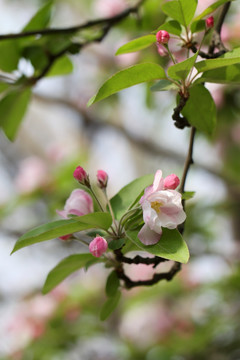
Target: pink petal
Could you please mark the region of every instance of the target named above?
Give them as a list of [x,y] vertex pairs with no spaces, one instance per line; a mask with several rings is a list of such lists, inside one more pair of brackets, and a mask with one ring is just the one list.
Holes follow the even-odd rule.
[[154,178],[153,187],[153,192],[158,191],[163,189],[163,183],[162,172],[161,170],[157,170],[157,171]]
[[142,228],[138,234],[138,237],[141,242],[145,245],[153,245],[157,243],[160,239],[162,234],[162,231],[161,233],[157,233],[151,230],[148,225],[145,224]]

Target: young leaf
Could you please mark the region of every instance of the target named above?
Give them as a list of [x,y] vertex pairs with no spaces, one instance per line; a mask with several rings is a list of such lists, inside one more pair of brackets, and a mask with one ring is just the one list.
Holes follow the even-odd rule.
[[118,220],[119,220],[129,207],[143,191],[145,188],[153,183],[154,176],[153,174],[149,174],[139,178],[133,181],[121,189],[110,201],[115,215]]
[[194,22],[199,20],[205,17],[210,14],[214,11],[219,7],[225,3],[227,3],[229,1],[234,1],[232,0],[220,0],[218,1],[217,1],[212,4],[207,8],[199,15],[194,19]]
[[119,55],[129,53],[138,51],[148,47],[154,43],[156,42],[156,36],[151,34],[149,35],[143,36],[133,40],[120,47],[117,51],[115,55]]
[[163,12],[172,18],[176,20],[181,24],[187,27],[191,21],[195,13],[197,5],[197,0],[176,0],[165,3],[162,7]]
[[25,89],[27,90],[21,91],[15,90],[8,94],[3,98],[1,99],[0,104],[0,114],[1,112],[0,124],[9,140],[13,141],[14,140],[19,127],[27,109],[31,97],[31,93],[30,89]]
[[190,96],[185,106],[182,111],[183,116],[185,116],[191,125],[195,127],[206,134],[211,136],[215,130],[216,122],[216,107],[213,99],[209,91],[202,85],[196,85],[189,89]]
[[153,85],[150,89],[152,91],[162,91],[177,90],[179,89],[177,85],[168,80],[160,80],[160,81]]
[[92,213],[71,219],[67,220],[59,220],[49,223],[40,226],[34,229],[29,231],[19,238],[14,247],[12,253],[24,247],[40,242],[52,239],[65,235],[88,229],[95,228],[99,228],[107,230],[110,226],[112,222],[112,219],[109,213],[104,213],[98,212],[96,213]]
[[195,21],[191,24],[191,30],[192,34],[203,31],[206,29],[205,21],[200,19],[201,20]]
[[0,43],[0,54],[1,52],[0,61],[0,69],[3,71],[10,72],[17,69],[17,67],[19,60],[20,56],[19,51],[18,44],[16,41],[10,40],[5,40]]
[[171,66],[168,69],[168,74],[172,79],[179,80],[185,80],[187,77],[195,62],[198,55],[199,54],[195,54],[195,55],[181,62]]
[[182,200],[188,200],[194,197],[195,193],[194,191],[187,191],[189,192],[184,192],[182,195]]
[[45,294],[52,290],[55,287],[72,273],[84,267],[89,261],[94,260],[94,257],[90,254],[86,253],[88,254],[77,254],[71,255],[68,257],[64,259],[55,267],[50,271],[48,275],[42,290],[43,294]]
[[209,82],[213,83],[230,84],[239,84],[240,82],[240,64],[233,64],[235,65],[231,65],[212,70],[207,71],[203,73],[201,78],[198,79],[199,82]]
[[172,260],[183,263],[187,263],[189,259],[189,251],[187,245],[180,234],[177,229],[170,230],[166,228],[163,228],[163,232],[160,240],[157,244],[153,245],[145,245],[139,240],[137,236],[138,232],[136,231],[133,232],[129,231],[126,234],[129,239],[142,250],[143,250],[157,256],[167,259]]
[[54,64],[50,70],[47,74],[47,76],[52,76],[67,75],[73,71],[73,65],[71,61],[68,56],[63,56],[57,60]]
[[161,25],[156,31],[157,33],[160,30],[165,30],[169,32],[170,34],[174,34],[175,35],[180,36],[182,31],[182,28],[178,21],[172,20],[169,21]]
[[123,239],[115,239],[111,241],[108,245],[108,248],[111,250],[116,250],[121,248],[125,243],[125,238],[121,238]]
[[233,50],[226,53],[220,57],[215,59],[210,59],[201,61],[195,64],[195,68],[200,72],[204,72],[210,70],[215,69],[240,63],[240,48],[238,47]]
[[108,97],[113,94],[119,91],[135,85],[141,83],[158,79],[166,78],[164,70],[161,66],[153,63],[144,63],[142,64],[138,64],[118,72],[105,82],[99,90],[98,93],[89,100],[88,105],[89,106],[96,102]]
[[121,296],[121,292],[119,291],[117,291],[115,295],[115,296],[108,298],[104,305],[103,306],[100,313],[100,320],[104,321],[105,320],[110,316],[113,311],[114,311],[118,304]]
[[120,285],[120,283],[119,279],[115,270],[113,270],[109,275],[107,279],[105,291],[106,291],[106,295],[109,297],[111,297],[115,296],[117,292]]
[[53,1],[51,0],[46,3],[46,4],[42,6],[32,18],[25,27],[24,26],[23,32],[41,29],[46,27],[49,23],[51,16],[51,11],[53,3]]

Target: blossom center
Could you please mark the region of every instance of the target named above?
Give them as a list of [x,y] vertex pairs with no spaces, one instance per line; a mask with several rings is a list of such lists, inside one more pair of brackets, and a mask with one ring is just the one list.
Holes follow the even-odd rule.
[[151,208],[153,209],[158,213],[162,212],[161,211],[161,205],[162,207],[163,203],[157,201],[153,201],[152,203],[151,201]]

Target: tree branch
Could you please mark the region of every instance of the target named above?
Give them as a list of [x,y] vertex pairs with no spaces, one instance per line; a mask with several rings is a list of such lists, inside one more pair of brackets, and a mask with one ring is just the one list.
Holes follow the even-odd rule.
[[10,34],[0,35],[0,41],[5,40],[22,38],[39,35],[42,36],[49,36],[67,34],[73,34],[81,30],[94,27],[100,25],[104,25],[108,27],[108,28],[113,26],[121,21],[133,13],[137,13],[140,7],[147,0],[139,0],[135,5],[128,8],[116,15],[111,17],[93,20],[87,22],[83,24],[78,25],[66,28],[49,28],[23,32],[14,34]]

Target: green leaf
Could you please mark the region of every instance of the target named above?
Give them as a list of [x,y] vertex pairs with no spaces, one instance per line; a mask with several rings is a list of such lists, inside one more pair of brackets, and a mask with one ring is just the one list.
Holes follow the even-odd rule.
[[110,200],[113,211],[117,219],[119,220],[126,211],[133,203],[136,199],[143,191],[146,187],[151,185],[153,182],[154,176],[153,174],[149,174],[139,178],[133,181],[124,187]]
[[138,51],[148,47],[154,43],[156,42],[156,36],[154,35],[146,35],[133,40],[120,47],[117,51],[115,55],[119,55],[129,53]]
[[14,140],[19,127],[21,122],[22,121],[28,106],[31,96],[31,92],[29,88],[23,91],[15,90],[10,93],[8,93],[5,97],[1,99],[0,104],[0,114],[1,112],[0,124],[9,140],[13,141]]
[[182,195],[182,200],[188,200],[194,197],[195,193],[194,191],[190,192],[189,190],[188,192],[184,192]]
[[157,244],[153,245],[145,245],[139,240],[137,236],[138,232],[134,231],[135,232],[128,231],[126,234],[128,238],[142,250],[157,256],[170,260],[172,260],[183,263],[187,263],[189,259],[189,251],[187,245],[180,234],[177,229],[170,230],[166,228],[162,228],[163,232],[160,240]]
[[49,223],[40,226],[34,229],[29,231],[19,238],[14,247],[12,253],[24,247],[40,242],[56,238],[64,235],[71,234],[76,232],[93,228],[99,228],[107,230],[111,226],[112,220],[110,213],[95,212],[97,213],[93,213],[77,217],[73,219],[65,220],[59,220]]
[[180,36],[182,32],[182,28],[178,21],[172,20],[169,21],[161,25],[156,31],[157,33],[160,30],[165,30],[169,32],[170,34],[174,34],[175,35]]
[[35,15],[32,18],[25,27],[24,26],[23,32],[36,30],[44,28],[48,25],[51,17],[51,11],[53,3],[53,0],[49,1],[39,9]]
[[215,130],[216,124],[216,107],[213,99],[209,91],[202,85],[196,85],[189,89],[190,96],[185,106],[181,112],[187,119],[191,125],[195,127],[206,134],[211,136]]
[[50,271],[48,275],[42,290],[43,294],[45,294],[52,290],[54,288],[72,273],[84,267],[89,261],[94,260],[94,259],[93,255],[86,253],[88,254],[77,254],[71,255],[68,257],[64,259],[55,267]]
[[114,311],[118,304],[121,296],[121,292],[119,291],[117,291],[115,295],[115,296],[108,298],[108,299],[103,306],[101,310],[100,316],[100,320],[104,321],[105,320],[110,316],[113,311]]
[[121,248],[125,243],[125,238],[121,238],[123,239],[115,239],[111,241],[108,245],[108,248],[111,250],[116,250]]
[[191,25],[191,30],[192,34],[203,31],[206,29],[205,20],[201,20],[201,19],[197,21],[194,21]]
[[226,53],[220,57],[215,59],[210,59],[201,61],[195,64],[195,68],[200,72],[204,72],[210,70],[235,64],[240,63],[240,47],[238,47],[233,50]]
[[89,100],[88,105],[89,106],[96,102],[108,97],[113,94],[119,91],[135,85],[141,83],[163,78],[167,78],[166,77],[164,70],[161,66],[153,63],[144,63],[142,64],[138,64],[118,72],[105,82],[99,90],[98,93]]
[[57,60],[51,68],[47,75],[48,76],[53,76],[66,75],[72,72],[73,70],[73,65],[71,61],[68,56],[63,56]]
[[5,40],[0,43],[0,55],[1,53],[0,60],[0,69],[3,71],[10,72],[17,69],[18,64],[20,56],[17,42],[12,40]]
[[197,80],[199,82],[209,82],[213,83],[230,84],[239,84],[240,82],[240,64],[233,64],[235,65],[231,65],[217,69],[207,71],[202,74],[202,77]]
[[187,27],[191,21],[195,13],[197,5],[197,0],[173,0],[175,1],[170,1],[164,4],[162,7],[163,12],[167,15],[176,20],[181,24]]
[[177,80],[185,80],[187,77],[195,62],[198,55],[199,54],[195,54],[195,55],[181,62],[171,66],[168,69],[168,73],[169,77],[170,77]]
[[232,0],[219,0],[212,4],[207,8],[199,15],[194,19],[194,22],[203,18],[210,14],[217,9],[217,8],[226,3],[229,1],[234,1]]
[[119,279],[115,270],[113,270],[109,275],[107,279],[105,291],[107,296],[110,297],[111,297],[115,296],[117,292],[120,285],[120,283]]
[[168,80],[164,80],[166,79],[159,81],[150,88],[151,91],[164,91],[175,90],[179,90],[179,87],[175,84]]

